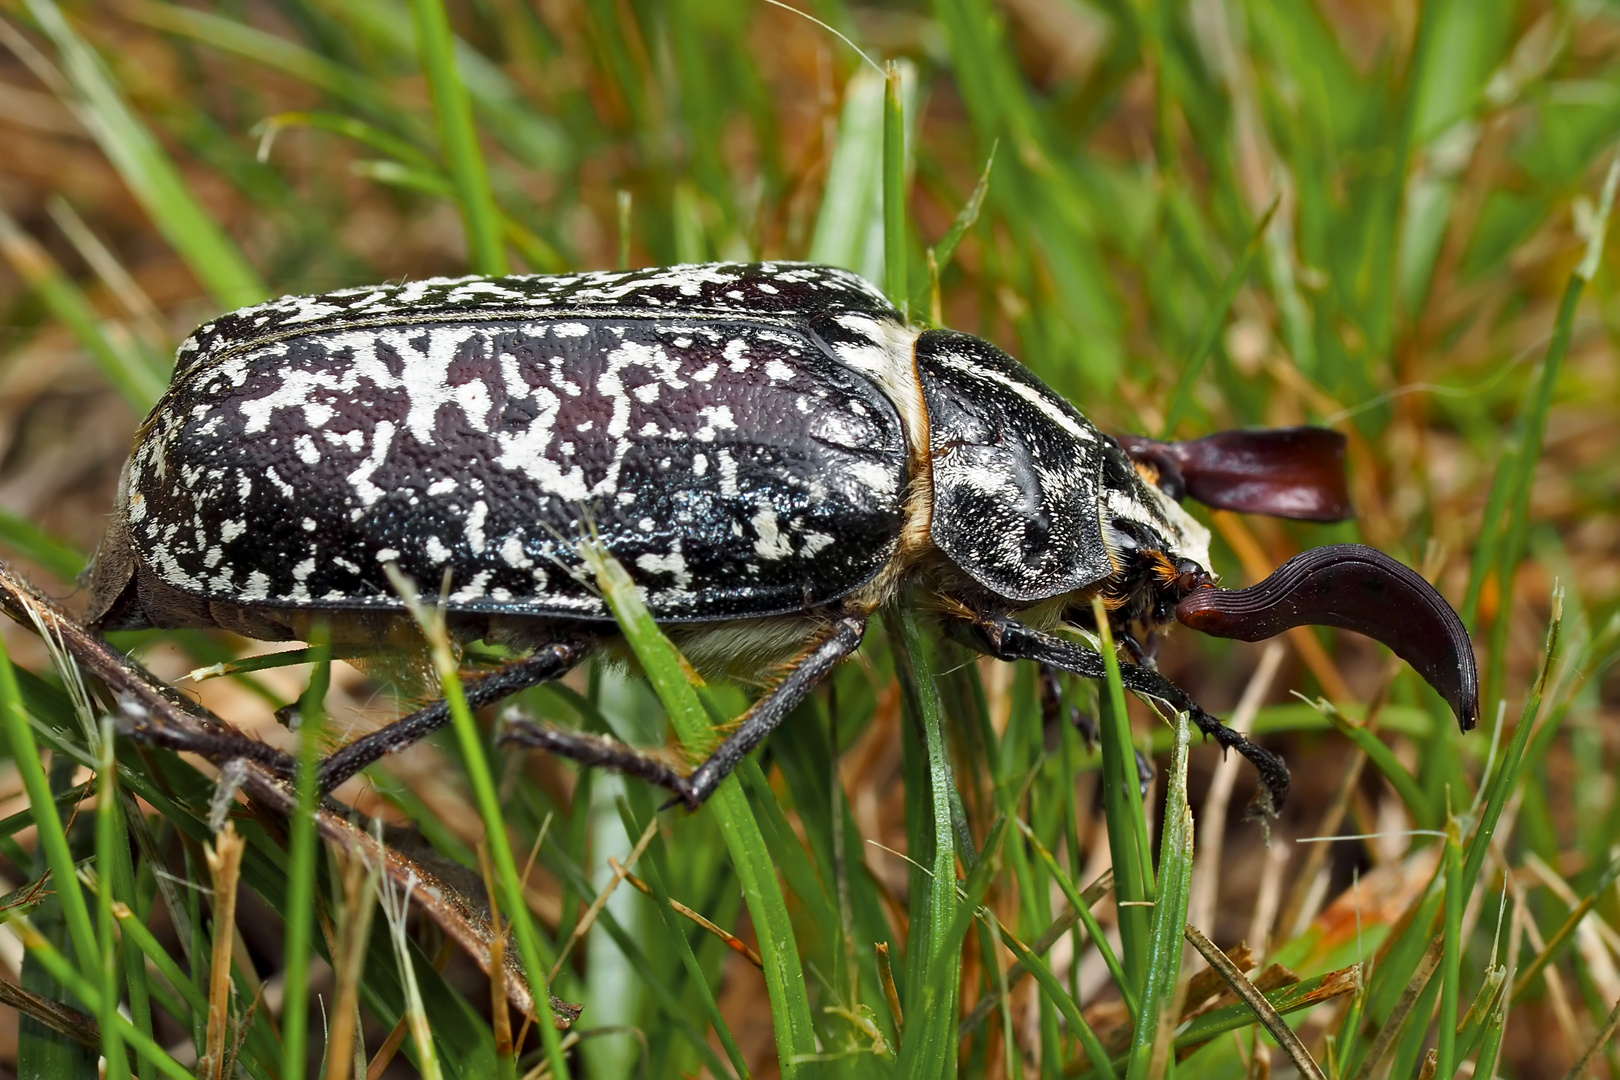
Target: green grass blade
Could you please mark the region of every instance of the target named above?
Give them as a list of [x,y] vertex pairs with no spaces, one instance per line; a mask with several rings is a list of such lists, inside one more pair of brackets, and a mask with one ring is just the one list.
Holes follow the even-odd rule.
[[105,323],[76,283],[66,275],[46,251],[25,233],[9,215],[0,209],[0,248],[16,272],[27,281],[54,316],[70,329],[109,383],[113,385],[137,413],[144,416],[162,393],[168,380],[148,360],[130,335],[108,334]]
[[1187,409],[1193,388],[1218,340],[1238,291],[1247,279],[1255,258],[1262,247],[1268,230],[1281,201],[1280,193],[1272,202],[1257,225],[1249,242],[1228,275],[1214,304],[1209,308],[1193,349],[1184,363],[1167,407],[1162,438],[1173,439],[1177,425]]
[[1394,788],[1412,815],[1419,828],[1431,827],[1431,812],[1429,803],[1414,777],[1396,757],[1392,749],[1362,723],[1346,716],[1326,698],[1320,698],[1311,705],[1325,717],[1342,734],[1363,751]]
[[1187,803],[1186,773],[1190,731],[1187,713],[1177,714],[1177,739],[1169,775],[1156,896],[1150,931],[1148,976],[1142,988],[1128,1071],[1129,1080],[1163,1076],[1167,1068],[1171,1034],[1177,1022],[1176,994],[1182,961],[1193,857],[1193,818]]
[[1456,1042],[1463,942],[1462,922],[1466,888],[1462,874],[1462,854],[1460,824],[1454,819],[1448,824],[1443,857],[1444,861],[1445,891],[1442,930],[1444,937],[1441,965],[1441,992],[1438,1018],[1437,1077],[1449,1077],[1454,1075],[1456,1067]]
[[[45,851],[56,891],[64,910],[70,939],[83,972],[96,973],[100,968],[97,938],[76,873],[76,865],[40,758],[39,749],[26,713],[16,675],[4,643],[0,639],[0,722],[35,817],[39,844]],[[84,997],[85,1004],[90,1005],[91,998]]]
[[236,246],[198,202],[167,153],[128,105],[116,81],[90,45],[74,30],[54,0],[27,0],[28,10],[40,28],[55,44],[77,99],[69,102],[156,226],[220,306],[229,309],[266,300],[270,292]]
[[[183,970],[142,921],[127,906],[118,905],[113,912],[118,921],[120,934],[135,945],[141,954],[152,963],[159,973],[180,996],[181,1002],[192,1015],[205,1016],[207,1012],[207,1000],[195,983]],[[187,1017],[175,1016],[183,1022]]]
[[929,818],[932,824],[932,859],[927,868],[926,915],[917,918],[918,898],[912,899],[913,921],[907,950],[913,972],[926,972],[922,985],[906,987],[913,1002],[924,993],[935,994],[936,1007],[913,1017],[905,1026],[900,1057],[909,1066],[901,1075],[937,1077],[955,1053],[954,1023],[960,975],[960,938],[952,940],[952,923],[956,908],[956,833],[950,805],[949,768],[945,755],[941,710],[929,645],[924,639],[920,618],[914,610],[893,604],[886,613],[897,664],[909,670],[911,676],[903,685],[914,697],[914,714],[920,719],[926,754]]
[[297,809],[289,827],[288,878],[285,905],[285,958],[286,986],[282,1018],[282,1076],[287,1080],[302,1080],[306,1070],[308,1019],[308,970],[316,895],[316,860],[319,846],[314,817],[319,795],[316,780],[325,717],[324,703],[330,680],[330,630],[323,624],[317,624],[310,633],[310,647],[315,658],[309,685],[299,704],[301,714],[297,780]]
[[958,246],[969,230],[977,223],[990,187],[990,180],[998,143],[993,143],[980,176],[971,194],[960,210],[945,234],[934,248],[937,272],[942,273],[949,264]]
[[[784,1077],[797,1076],[800,1062],[816,1055],[816,1045],[802,967],[786,903],[760,829],[736,775],[727,778],[708,801],[723,834],[752,916],[771,1003],[780,1067]],[[629,575],[617,561],[595,546],[585,545],[582,549],[609,606],[670,717],[671,723],[688,753],[706,753],[714,739],[707,714],[684,673],[683,660],[657,626]]]
[[437,172],[438,165],[412,142],[365,120],[345,115],[315,110],[283,112],[267,117],[254,127],[251,133],[260,138],[260,157],[266,157],[271,143],[285,130],[301,127],[324,131],[344,137],[401,162],[410,168],[429,173]]
[[502,236],[501,218],[493,196],[468,93],[457,68],[455,42],[442,0],[412,0],[422,64],[431,90],[438,121],[442,151],[455,184],[467,238],[469,260],[477,273],[498,277],[509,272]]
[[1153,899],[1151,856],[1147,840],[1147,827],[1125,698],[1107,615],[1098,599],[1092,604],[1107,672],[1106,695],[1100,702],[1099,731],[1103,765],[1105,819],[1113,861],[1124,967],[1139,994],[1148,973],[1150,915],[1140,904]]
[[459,675],[459,667],[441,620],[442,613],[425,608],[410,582],[389,565],[389,577],[429,642],[433,664],[451,715],[451,723],[486,834],[486,841],[502,894],[501,902],[525,972],[547,1061],[555,1080],[566,1080],[570,1075],[549,1007],[548,987],[542,982],[542,973],[551,970],[553,957],[536,930],[511,845],[495,783],[483,743],[483,737],[469,708]]
[[115,948],[112,886],[117,846],[122,843],[127,850],[128,842],[120,818],[112,718],[109,714],[100,720],[100,757],[97,779],[96,833],[97,903],[97,943],[99,950],[99,973],[102,1008],[98,1017],[108,1080],[121,1080],[131,1075],[117,1018],[117,1012],[121,994],[119,975],[119,951]]
[[1130,985],[1130,981],[1113,948],[1090,909],[1090,905],[1076,889],[1070,876],[1062,871],[1055,858],[1024,821],[1020,819],[1017,823],[1042,863],[1047,866],[1051,879],[1059,886],[1110,970],[1134,1024],[1139,1013],[1137,998]]
[[845,85],[843,106],[825,188],[808,253],[809,260],[839,266],[865,273],[873,268],[866,254],[872,232],[883,227],[881,188],[883,173],[883,137],[887,80],[880,74],[861,67]]
[[[640,873],[657,905],[669,940],[675,943],[683,967],[723,1048],[732,1067],[732,1075],[745,1080],[751,1075],[744,1058],[720,1010],[706,975],[702,970],[687,938],[686,925],[671,905],[665,882],[663,840],[655,835],[640,866]],[[621,801],[621,814],[625,820],[627,836],[637,836],[645,826],[638,823],[630,808]],[[643,814],[652,811],[644,790],[637,801]],[[710,1062],[711,1070],[718,1063]]]
[[287,39],[207,11],[169,3],[139,2],[127,8],[130,18],[166,32],[186,37],[223,52],[307,83],[322,92],[374,116],[403,119],[398,101],[377,81]]
[[909,305],[907,296],[906,179],[905,131],[900,67],[891,60],[886,67],[882,133],[882,208],[884,227],[885,287],[890,300],[900,308],[903,319],[907,314]]
[[0,509],[0,544],[10,548],[18,554],[43,566],[65,581],[74,581],[87,564],[87,556],[68,542],[50,534],[33,523],[13,513]]
[[[1591,228],[1585,257],[1571,276],[1561,300],[1552,335],[1525,412],[1520,416],[1517,449],[1498,466],[1506,472],[1506,507],[1508,524],[1498,539],[1495,570],[1503,605],[1492,631],[1490,663],[1481,700],[1488,704],[1498,700],[1506,673],[1506,644],[1511,620],[1509,614],[1515,576],[1523,558],[1529,526],[1529,508],[1535,470],[1541,456],[1554,393],[1572,337],[1576,311],[1585,287],[1598,270],[1608,223],[1620,177],[1620,151],[1616,152],[1608,171]],[[1469,600],[1477,602],[1478,583],[1471,581]],[[1495,526],[1495,521],[1487,521],[1487,530]]]
[[[103,1008],[102,994],[93,980],[87,978],[30,925],[18,919],[17,926],[24,945],[46,970],[95,1012],[100,1013]],[[163,1075],[173,1080],[195,1080],[194,1074],[182,1066],[160,1046],[138,1029],[117,1010],[114,1003],[108,1010],[120,1037],[129,1043]]]
[[1561,589],[1554,592],[1540,673],[1528,694],[1512,739],[1499,764],[1496,776],[1492,778],[1480,819],[1466,847],[1462,881],[1476,882],[1507,799],[1517,787],[1526,749],[1543,696],[1558,656],[1563,615],[1563,594]]
[[1019,964],[1033,976],[1044,992],[1046,1000],[1050,1001],[1062,1015],[1069,1025],[1071,1033],[1080,1039],[1083,1051],[1092,1068],[1105,1075],[1114,1075],[1115,1069],[1095,1032],[1085,1020],[1077,1004],[1053,973],[1045,961],[1033,952],[1002,926],[997,927],[1002,941],[1018,960]]

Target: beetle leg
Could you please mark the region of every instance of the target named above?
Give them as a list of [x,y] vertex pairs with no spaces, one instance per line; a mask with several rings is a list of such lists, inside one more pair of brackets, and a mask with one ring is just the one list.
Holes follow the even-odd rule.
[[719,785],[814,689],[837,665],[858,650],[868,620],[863,616],[846,616],[836,620],[825,637],[798,661],[786,677],[752,706],[725,740],[687,779],[688,790],[678,794],[689,809],[696,809],[717,789]]
[[590,765],[607,767],[667,789],[677,797],[660,809],[682,803],[691,811],[699,808],[729,774],[801,703],[821,680],[859,647],[866,624],[865,617],[844,617],[837,619],[823,638],[795,663],[786,677],[752,706],[718,748],[688,776],[681,776],[666,763],[612,740],[521,720],[515,721],[501,741],[537,748]]
[[[1125,688],[1163,701],[1176,710],[1187,712],[1195,725],[1224,748],[1238,751],[1256,768],[1262,786],[1252,807],[1259,815],[1272,816],[1283,805],[1289,786],[1289,773],[1281,758],[1231,729],[1196,703],[1189,694],[1159,673],[1133,664],[1119,664],[1120,678]],[[1037,631],[1004,616],[949,620],[946,627],[976,650],[1002,660],[1030,659],[1091,679],[1105,679],[1107,674],[1103,657],[1093,650],[1053,635]]]
[[572,731],[524,718],[510,720],[498,741],[500,745],[514,745],[541,750],[592,767],[604,767],[677,793],[684,798],[688,787],[688,780],[667,763],[613,739],[591,733]]
[[[348,779],[383,757],[404,750],[447,723],[450,718],[448,703],[443,699],[347,744],[326,758],[321,764],[318,775],[319,790],[323,795],[329,793]],[[577,665],[595,643],[587,638],[559,642],[544,646],[528,657],[513,662],[464,684],[464,692],[469,708],[475,708],[494,703],[528,688],[560,677]]]

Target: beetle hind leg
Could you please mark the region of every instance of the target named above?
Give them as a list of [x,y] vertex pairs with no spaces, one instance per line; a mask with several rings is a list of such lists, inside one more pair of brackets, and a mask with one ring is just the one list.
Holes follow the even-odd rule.
[[[1237,751],[1255,767],[1262,787],[1251,809],[1262,817],[1271,817],[1284,804],[1290,781],[1288,770],[1281,758],[1228,727],[1197,704],[1187,692],[1156,671],[1123,662],[1119,666],[1122,684],[1130,690],[1162,701],[1179,711],[1186,711],[1198,729],[1225,749]],[[1007,617],[954,618],[946,624],[953,635],[984,654],[1003,660],[1031,659],[1086,678],[1102,680],[1107,677],[1105,660],[1098,652],[1051,634],[1037,631]]]

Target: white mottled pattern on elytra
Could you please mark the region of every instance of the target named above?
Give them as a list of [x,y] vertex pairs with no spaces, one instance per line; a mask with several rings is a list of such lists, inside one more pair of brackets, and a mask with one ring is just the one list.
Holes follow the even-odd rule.
[[387,493],[371,482],[371,476],[382,464],[388,453],[395,431],[393,422],[382,420],[374,426],[372,448],[367,458],[347,478],[363,505],[370,506]]
[[757,537],[753,549],[763,558],[770,560],[780,559],[792,553],[790,540],[780,531],[778,512],[769,502],[761,501],[751,523]]
[[871,378],[899,412],[909,446],[914,454],[927,452],[929,442],[927,412],[915,365],[914,350],[916,341],[923,331],[921,327],[907,327],[895,319],[877,319],[861,314],[837,315],[834,322],[865,339],[862,343],[837,342],[832,349],[840,360]]
[[[890,311],[878,290],[847,272],[790,264],[756,267],[717,264],[625,273],[502,279],[438,279],[281,300],[223,317],[188,339],[173,395],[204,394],[191,419],[211,458],[163,451],[185,428],[185,413],[160,414],[130,463],[137,484],[126,511],[132,524],[145,517],[145,493],[174,489],[163,473],[179,462],[183,492],[169,497],[166,518],[189,503],[199,511],[160,525],[153,569],[178,588],[196,591],[208,583],[242,600],[305,603],[329,566],[360,574],[361,569],[325,546],[349,533],[329,534],[297,515],[299,462],[343,482],[321,491],[327,524],[360,523],[386,497],[393,516],[427,502],[450,521],[365,554],[382,562],[422,560],[464,568],[451,583],[455,603],[514,600],[510,577],[460,561],[489,551],[501,566],[530,571],[543,591],[548,573],[534,564],[554,539],[492,517],[488,500],[456,498],[463,485],[484,492],[478,476],[449,475],[435,466],[440,440],[468,430],[496,445],[482,457],[526,479],[548,498],[583,506],[636,502],[637,490],[619,491],[621,465],[630,449],[658,439],[722,444],[682,459],[723,498],[748,500],[761,489],[760,452],[727,437],[740,428],[731,403],[700,404],[708,386],[746,375],[757,358],[772,385],[791,385],[787,416],[814,417],[804,432],[825,447],[898,454],[892,413],[879,428],[861,426],[876,400],[841,388],[843,412],[805,384],[792,360],[818,347],[803,331],[807,317],[843,306]],[[278,533],[282,585],[277,597],[263,569],[244,586],[234,583],[224,545],[239,538],[203,516],[228,487],[246,501],[261,476],[275,491],[257,495],[259,508],[281,501],[310,538],[306,553],[282,533],[274,515],[254,522]],[[870,378],[908,414],[919,400],[909,353],[915,335],[892,317],[864,318],[869,344],[838,358]],[[828,531],[809,531],[800,513],[765,501],[723,525],[752,529],[752,554],[773,561],[839,550]],[[897,457],[885,465],[856,453],[836,459],[837,476],[781,475],[776,482],[822,499],[854,497],[884,506],[904,482]],[[676,535],[668,548],[626,558],[668,580],[648,582],[664,600],[689,605],[694,571]],[[499,341],[506,330],[480,319],[505,320],[518,336],[585,339],[540,356],[553,370],[542,386]],[[600,403],[597,421],[569,422],[585,452],[554,430],[562,401],[587,394]],[[657,308],[657,341],[625,337],[627,325],[579,321],[647,317]],[[683,357],[695,343],[725,343],[721,359],[683,368]],[[390,412],[357,420],[354,403],[388,398]],[[702,321],[726,312],[742,314],[746,332]],[[595,614],[599,600],[557,598],[562,607]],[[247,457],[233,457],[232,430],[259,448]],[[744,446],[752,472],[745,483],[731,446]],[[660,511],[685,524],[699,520],[678,505]],[[458,447],[446,442],[442,469],[454,469]],[[369,598],[339,590],[321,593],[362,604]],[[204,576],[193,567],[198,559],[224,569]],[[545,311],[530,306],[547,296],[560,302]],[[750,433],[759,419],[749,412],[740,423]],[[253,396],[231,392],[253,378]],[[697,397],[670,398],[695,383]],[[203,467],[217,460],[238,463],[229,469]],[[667,536],[672,520],[662,517],[655,525]]]

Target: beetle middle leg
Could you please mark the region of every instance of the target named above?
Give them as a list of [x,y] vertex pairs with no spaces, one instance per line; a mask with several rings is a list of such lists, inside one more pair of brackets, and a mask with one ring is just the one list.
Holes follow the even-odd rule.
[[690,775],[682,777],[667,765],[632,748],[593,736],[572,732],[525,720],[515,720],[502,740],[547,751],[591,765],[611,768],[666,788],[677,797],[665,806],[681,803],[692,811],[700,807],[734,769],[781,723],[840,662],[854,653],[861,643],[866,624],[865,617],[843,617],[835,620],[825,634],[795,663],[785,678],[755,703],[726,738]]
[[[451,714],[446,700],[440,700],[348,743],[330,755],[321,763],[318,774],[319,791],[324,795],[381,758],[408,748],[448,722]],[[560,677],[578,665],[596,643],[587,637],[557,642],[542,647],[529,656],[509,663],[483,676],[467,679],[463,691],[470,709],[492,704],[528,688]]]
[[[1281,758],[1228,727],[1196,703],[1187,692],[1156,671],[1123,662],[1118,666],[1124,688],[1164,701],[1174,709],[1187,712],[1195,725],[1207,736],[1214,738],[1224,749],[1236,750],[1256,768],[1262,787],[1256,806],[1263,814],[1274,814],[1285,801],[1290,781],[1288,770]],[[989,656],[1005,660],[1031,659],[1086,678],[1101,679],[1108,677],[1104,658],[1095,651],[1060,637],[1032,629],[1004,616],[952,620],[946,625],[956,637]]]

